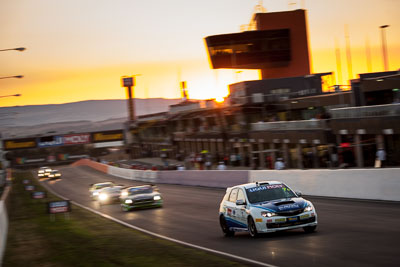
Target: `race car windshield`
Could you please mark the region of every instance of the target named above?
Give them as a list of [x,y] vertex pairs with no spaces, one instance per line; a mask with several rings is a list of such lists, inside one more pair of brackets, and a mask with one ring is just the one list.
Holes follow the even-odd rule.
[[96,189],[99,189],[112,186],[112,184],[110,183],[106,183],[104,184],[100,184],[96,185]]
[[150,187],[146,188],[133,188],[129,190],[129,195],[146,194],[154,192],[152,191],[154,190]]
[[269,201],[277,199],[288,198],[296,197],[295,193],[284,185],[282,184],[277,184],[273,185],[263,185],[251,188],[246,189],[248,199],[250,203],[266,202]]

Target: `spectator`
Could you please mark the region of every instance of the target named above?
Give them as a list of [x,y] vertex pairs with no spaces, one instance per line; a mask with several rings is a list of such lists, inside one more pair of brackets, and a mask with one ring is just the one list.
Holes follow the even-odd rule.
[[211,161],[208,161],[208,159],[205,163],[206,168],[207,170],[211,170],[211,165],[212,165]]
[[379,163],[377,164],[381,166],[375,166],[378,167],[383,168],[385,165],[386,157],[386,153],[384,149],[383,148],[379,148],[377,152],[376,153],[376,158],[379,162],[380,160],[380,165]]
[[186,168],[183,166],[182,165],[178,165],[177,168],[178,171],[184,171]]
[[236,166],[236,159],[237,159],[235,154],[231,154],[230,157],[230,161],[232,166]]
[[283,158],[278,158],[276,162],[275,163],[275,169],[278,170],[283,170],[285,167],[284,163],[282,159]]
[[225,162],[220,161],[218,167],[217,165],[217,170],[226,170],[227,169],[224,163]]

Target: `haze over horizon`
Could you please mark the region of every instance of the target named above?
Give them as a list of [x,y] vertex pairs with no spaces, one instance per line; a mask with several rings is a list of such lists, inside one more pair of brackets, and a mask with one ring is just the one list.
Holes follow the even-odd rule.
[[[0,76],[24,75],[24,79],[5,79],[0,81],[0,96],[22,93],[21,97],[0,98],[0,107],[47,104],[54,104],[101,99],[125,99],[125,89],[120,86],[120,76],[138,74],[135,95],[139,98],[180,98],[179,81],[187,81],[189,98],[202,99],[219,97],[228,95],[227,85],[238,81],[259,79],[258,70],[210,70],[204,38],[210,35],[239,32],[241,25],[248,24],[258,0],[185,1],[181,0],[159,1],[105,0],[67,1],[35,0],[17,0],[0,2],[0,33],[3,37],[0,43],[0,49],[26,47],[24,52],[9,51],[0,53]],[[335,39],[340,47],[343,78],[341,83],[348,83],[344,26],[348,25],[352,57],[352,78],[356,78],[356,74],[368,72],[366,57],[366,44],[368,40],[371,51],[371,72],[383,71],[380,25],[390,25],[386,30],[390,70],[400,69],[400,21],[398,17],[400,1],[392,0],[351,0],[323,1],[319,0],[283,1],[267,0],[262,3],[269,13],[304,8],[308,14],[308,33],[312,67],[313,72],[336,72]]]

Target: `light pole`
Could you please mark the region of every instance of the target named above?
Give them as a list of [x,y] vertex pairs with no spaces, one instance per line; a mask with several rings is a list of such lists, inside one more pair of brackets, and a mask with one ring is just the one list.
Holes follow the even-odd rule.
[[382,48],[383,57],[384,69],[386,71],[388,71],[388,60],[387,49],[386,38],[385,29],[390,26],[388,25],[383,25],[379,27],[381,30]]
[[17,47],[19,48],[14,48],[4,49],[0,49],[0,51],[12,51],[13,50],[21,52],[27,49],[23,47]]
[[14,76],[10,76],[0,77],[0,79],[17,78],[19,79],[25,77],[22,75],[16,75]]

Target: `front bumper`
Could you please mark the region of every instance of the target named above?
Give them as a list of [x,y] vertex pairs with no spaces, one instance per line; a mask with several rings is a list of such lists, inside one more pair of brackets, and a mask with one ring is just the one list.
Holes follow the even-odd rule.
[[122,202],[121,200],[121,207],[126,210],[138,209],[143,208],[162,207],[163,203],[163,201],[161,200],[156,200],[138,201],[133,201],[133,203],[125,203],[124,199]]
[[307,213],[303,213],[296,216],[291,216],[287,217],[283,216],[277,216],[269,218],[264,218],[256,220],[256,225],[258,232],[262,233],[266,233],[279,231],[295,229],[300,228],[311,226],[316,226],[318,223],[317,219],[317,215],[313,212],[309,212]]
[[119,195],[117,196],[110,196],[106,199],[101,199],[97,196],[96,200],[97,199],[101,204],[109,204],[116,203],[120,201],[119,196]]

